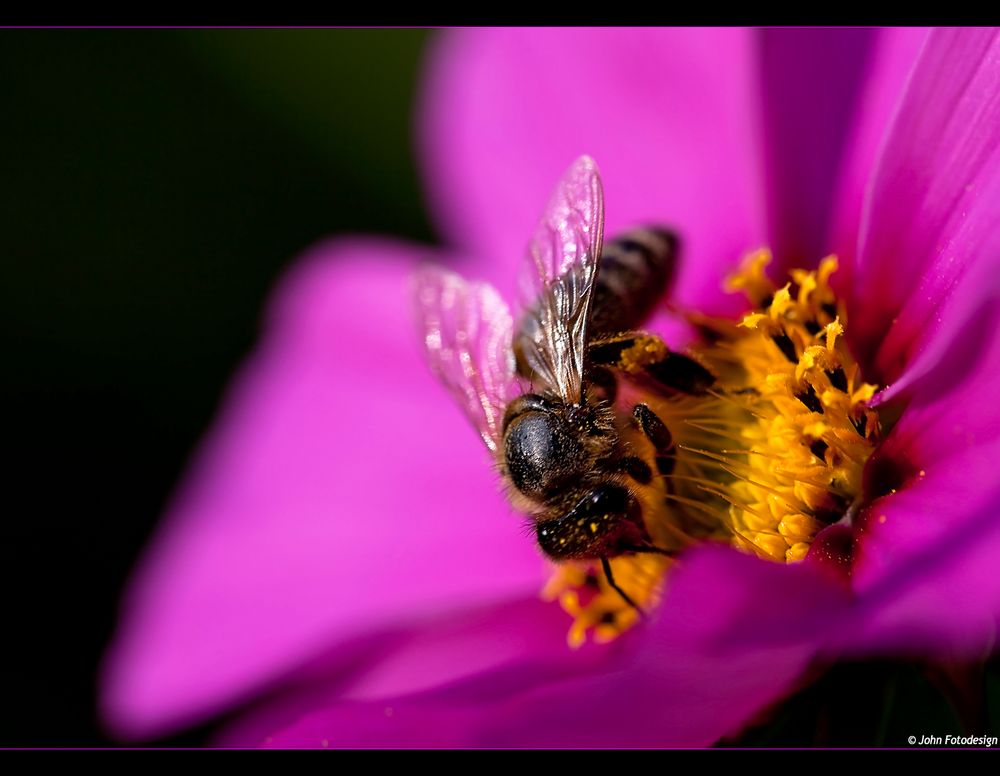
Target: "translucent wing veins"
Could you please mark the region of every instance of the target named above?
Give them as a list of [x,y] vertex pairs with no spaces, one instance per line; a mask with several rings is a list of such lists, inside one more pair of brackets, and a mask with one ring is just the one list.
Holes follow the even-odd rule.
[[420,330],[422,334],[428,362],[435,373],[452,394],[481,435],[488,448],[495,453],[501,441],[504,407],[517,391],[512,347],[513,325],[509,309],[495,289],[486,283],[467,282],[457,274],[435,266],[426,266],[417,271],[414,281]]
[[524,311],[517,334],[516,348],[534,375],[567,402],[577,403],[582,397],[584,361],[590,306],[603,239],[604,209],[603,189],[596,163],[587,155],[576,160],[560,181],[531,240],[520,287]]

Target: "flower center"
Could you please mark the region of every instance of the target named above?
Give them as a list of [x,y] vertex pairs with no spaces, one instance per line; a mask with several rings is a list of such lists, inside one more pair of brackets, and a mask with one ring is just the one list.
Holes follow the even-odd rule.
[[[676,551],[697,542],[721,541],[774,562],[795,562],[804,559],[818,533],[834,523],[851,521],[858,508],[864,466],[880,435],[878,416],[865,405],[877,387],[864,381],[844,342],[845,312],[827,282],[838,266],[835,256],[824,259],[816,271],[792,270],[791,281],[778,289],[763,273],[771,254],[764,249],[748,256],[737,273],[727,280],[728,290],[744,292],[753,309],[738,322],[695,314],[687,315],[702,336],[686,353],[717,375],[717,383],[707,394],[666,396],[631,390],[626,403],[644,402],[667,424],[677,448],[673,471],[637,491],[648,531],[658,547]],[[598,567],[582,562],[559,565],[542,595],[558,599],[574,620],[567,638],[573,647],[582,644],[590,632],[598,642],[612,639],[638,621],[640,615],[611,586]],[[644,611],[657,604],[673,558],[656,554],[623,555],[611,560],[614,581]]]

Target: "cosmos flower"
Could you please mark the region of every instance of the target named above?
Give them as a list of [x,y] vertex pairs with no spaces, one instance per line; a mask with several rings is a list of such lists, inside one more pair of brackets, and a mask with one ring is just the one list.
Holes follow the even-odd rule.
[[[427,185],[454,254],[369,238],[332,240],[306,255],[275,295],[264,339],[240,375],[131,587],[104,675],[104,717],[122,737],[153,736],[259,697],[263,699],[223,737],[224,743],[290,745],[710,745],[795,689],[812,666],[845,657],[880,655],[977,660],[993,651],[1000,612],[1000,490],[992,466],[1000,451],[1000,410],[994,396],[1000,361],[1000,38],[994,30],[931,31],[560,30],[463,31],[443,37],[430,64],[423,101],[422,146]],[[778,288],[791,267],[814,267],[831,252],[840,259],[831,283],[846,309],[846,338],[883,418],[882,434],[865,468],[857,506],[802,563],[776,563],[716,542],[690,548],[670,572],[665,595],[649,618],[609,643],[567,648],[565,612],[538,599],[546,567],[505,503],[479,440],[424,365],[411,324],[408,278],[417,262],[429,258],[496,285],[510,299],[517,262],[556,179],[583,152],[598,160],[606,186],[607,234],[637,222],[668,221],[683,236],[684,252],[672,298],[677,307],[740,320],[745,302],[721,288],[744,254],[767,244]],[[673,346],[691,333],[675,320],[658,328]]]

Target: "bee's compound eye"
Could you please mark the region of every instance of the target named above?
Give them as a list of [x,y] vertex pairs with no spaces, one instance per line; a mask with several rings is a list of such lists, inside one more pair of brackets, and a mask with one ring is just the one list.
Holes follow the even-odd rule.
[[505,455],[508,472],[515,487],[529,497],[543,500],[549,496],[580,468],[584,453],[582,445],[560,421],[558,417],[548,412],[527,412],[515,419],[510,425],[505,440]]

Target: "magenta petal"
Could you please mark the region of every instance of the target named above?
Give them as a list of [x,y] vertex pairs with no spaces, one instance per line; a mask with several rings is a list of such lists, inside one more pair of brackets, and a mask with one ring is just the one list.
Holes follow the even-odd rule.
[[108,723],[123,736],[149,736],[213,712],[295,666],[298,662],[369,628],[537,588],[544,566],[503,499],[480,440],[423,364],[409,306],[408,273],[425,252],[395,243],[357,240],[317,247],[280,287],[262,344],[234,382],[224,405],[134,582],[124,605],[123,622],[105,668],[103,707]]
[[[882,641],[909,647],[944,643],[967,654],[985,648],[1000,609],[1000,488],[997,484],[996,462],[1000,457],[1000,406],[996,399],[1000,360],[1000,279],[976,277],[985,266],[976,266],[966,275],[950,307],[964,296],[983,296],[992,285],[992,303],[953,312],[964,320],[967,328],[956,333],[952,347],[914,387],[912,398],[894,429],[876,452],[877,459],[869,468],[870,486],[894,491],[875,501],[865,513],[854,571],[855,587],[871,608],[886,608],[886,616],[875,616],[865,632],[880,632]],[[921,639],[913,633],[923,628]]]
[[[995,650],[1000,630],[1000,518],[1000,488],[995,487],[967,507],[957,506],[954,494],[948,492],[949,484],[945,478],[942,482],[933,481],[892,498],[879,508],[876,519],[887,518],[866,541],[864,574],[859,580],[860,605],[851,627],[840,632],[838,640],[845,650],[861,654],[932,656],[949,659],[982,660]],[[948,516],[943,522],[935,518],[943,511]],[[956,472],[948,472],[944,478],[954,477]]]
[[[586,644],[582,649],[569,649],[566,638],[570,621],[557,604],[544,602],[535,594],[529,597],[454,611],[442,616],[425,618],[407,627],[375,632],[326,654],[283,683],[280,697],[264,699],[259,708],[226,729],[218,743],[224,746],[258,746],[277,730],[287,727],[306,714],[341,703],[372,700],[381,711],[385,698],[420,693],[468,681],[480,674],[509,670],[513,667],[535,664],[557,667],[557,672],[568,675],[592,670],[623,652],[623,642],[606,645]],[[345,647],[353,658],[344,654]]]
[[[877,461],[868,468],[869,487],[894,490],[871,505],[862,547],[866,559],[855,572],[874,573],[866,564],[889,568],[896,558],[905,557],[914,544],[922,546],[940,541],[967,521],[991,498],[996,486],[996,461],[1000,451],[1000,404],[996,402],[997,380],[1000,368],[1000,297],[990,307],[978,309],[973,319],[977,327],[963,338],[965,347],[955,347],[939,366],[940,373],[927,377],[894,428],[875,454]],[[899,514],[901,518],[881,520],[881,514]]]
[[605,180],[607,235],[647,220],[676,226],[683,240],[683,264],[674,294],[682,303],[716,311],[732,311],[742,299],[720,293],[721,278],[747,251],[762,244],[765,235],[756,112],[757,88],[755,50],[751,31],[731,29],[549,29],[467,30],[443,35],[430,62],[422,130],[425,180],[447,235],[466,251],[488,255],[496,268],[490,279],[506,292],[513,288],[514,266],[520,260],[555,181],[576,157],[587,153],[597,161]]
[[856,28],[852,29],[765,29],[760,31],[765,160],[768,179],[771,246],[780,267],[812,266],[830,250],[827,235],[833,192],[837,181],[846,139],[851,127],[860,92],[866,82],[880,37],[877,30]]
[[[987,357],[1000,315],[1000,229],[996,229],[981,245],[980,258],[971,261],[961,276],[953,280],[947,293],[938,301],[934,320],[916,337],[906,368],[900,377],[877,394],[872,401],[872,405],[884,404],[901,396],[922,396],[926,398],[943,398],[961,382],[978,359]],[[993,404],[988,401],[976,411],[992,412]],[[943,279],[938,275],[927,279],[930,284]],[[995,196],[1000,203],[1000,184]],[[969,223],[975,228],[979,223]]]
[[996,263],[1000,220],[996,216],[1000,198],[1000,32],[984,29],[932,31],[919,58],[875,169],[863,215],[857,270],[854,283],[849,334],[867,370],[866,375],[887,384],[899,378],[912,357],[932,340],[941,326],[940,306],[974,262]]
[[878,30],[877,44],[872,47],[865,69],[866,77],[857,96],[854,113],[855,119],[848,135],[842,161],[839,182],[833,205],[833,221],[830,227],[828,250],[832,250],[841,259],[837,282],[848,288],[855,262],[864,193],[891,121],[901,102],[905,86],[928,34],[927,28],[904,27]]
[[689,555],[677,570],[664,605],[644,631],[636,634],[635,650],[619,656],[613,671],[597,669],[588,676],[569,677],[558,662],[516,665],[443,690],[366,703],[341,703],[315,710],[269,738],[270,746],[497,746],[501,747],[620,746],[704,746],[738,730],[760,711],[793,690],[816,650],[816,637],[830,627],[826,612],[844,609],[845,590],[811,567],[782,567],[719,548],[704,548]]

